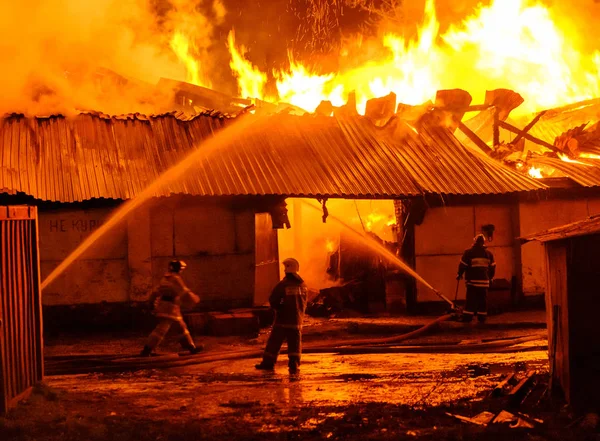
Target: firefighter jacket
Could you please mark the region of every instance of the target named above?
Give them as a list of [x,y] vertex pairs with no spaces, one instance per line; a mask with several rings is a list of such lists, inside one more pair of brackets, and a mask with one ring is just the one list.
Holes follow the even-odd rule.
[[269,299],[269,303],[275,311],[275,317],[274,326],[296,329],[301,329],[308,298],[308,290],[302,278],[296,274],[288,274],[275,286]]
[[490,284],[490,280],[494,278],[496,265],[493,254],[484,246],[480,245],[475,245],[464,252],[458,268],[458,275],[462,276],[465,272],[466,284],[476,287],[488,288]]
[[184,283],[180,275],[168,272],[163,277],[158,287],[152,295],[151,302],[154,303],[154,312],[157,317],[178,321],[184,320],[181,313],[181,304],[193,304],[198,303],[199,297],[193,293]]

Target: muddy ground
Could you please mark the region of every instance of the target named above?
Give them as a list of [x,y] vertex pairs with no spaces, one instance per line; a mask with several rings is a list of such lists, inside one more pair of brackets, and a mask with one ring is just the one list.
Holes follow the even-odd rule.
[[[309,354],[304,356],[299,376],[289,376],[284,355],[273,374],[254,370],[255,359],[221,361],[168,369],[153,369],[127,373],[48,376],[44,385],[36,389],[30,398],[5,418],[0,418],[0,440],[247,440],[340,439],[349,440],[382,439],[521,439],[526,440],[593,439],[594,434],[572,423],[574,416],[558,401],[542,397],[547,381],[547,353],[539,350],[486,354],[369,354],[357,355]],[[136,353],[145,337],[141,335],[109,336],[65,337],[47,343],[47,353],[53,355],[72,353]],[[538,334],[540,339],[524,345],[538,348],[545,343],[544,331],[539,329],[487,329],[475,326],[442,331],[408,342],[412,344],[455,343]],[[539,372],[533,391],[519,408],[511,408],[506,398],[492,398],[489,393],[508,372],[523,373],[531,368]],[[484,427],[460,421],[447,413],[472,417],[485,410],[496,413],[503,409],[522,412],[542,420],[532,428],[510,428],[507,423]],[[261,348],[266,337],[266,331],[257,338],[205,338],[208,353],[235,348]],[[171,340],[161,347],[162,352],[177,351],[175,344]],[[328,338],[317,332],[309,333],[306,340]]]

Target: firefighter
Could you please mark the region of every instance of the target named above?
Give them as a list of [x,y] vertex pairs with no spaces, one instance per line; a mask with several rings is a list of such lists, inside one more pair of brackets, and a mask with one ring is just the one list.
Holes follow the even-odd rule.
[[287,341],[288,350],[289,368],[290,374],[298,374],[301,355],[301,338],[302,324],[307,303],[308,290],[303,280],[298,274],[299,264],[296,259],[290,258],[283,261],[285,276],[274,288],[268,302],[275,311],[275,318],[272,330],[265,349],[262,362],[254,367],[260,370],[273,370],[281,347],[284,341]]
[[463,274],[465,274],[467,291],[466,296],[466,305],[461,319],[465,322],[471,322],[475,314],[480,323],[484,323],[487,317],[487,295],[491,280],[494,278],[496,265],[493,254],[485,247],[485,238],[481,233],[475,237],[473,246],[465,251],[459,264],[458,271],[457,280],[462,279]]
[[159,320],[158,324],[149,337],[147,343],[144,347],[141,353],[142,356],[150,356],[153,350],[157,347],[167,334],[172,325],[176,325],[181,332],[180,341],[181,346],[192,354],[197,353],[203,349],[202,345],[196,346],[184,321],[181,313],[180,304],[197,304],[200,298],[196,295],[186,286],[181,277],[181,273],[186,267],[185,262],[177,260],[169,262],[168,271],[163,277],[158,288],[153,293],[150,300],[154,307],[154,313]]

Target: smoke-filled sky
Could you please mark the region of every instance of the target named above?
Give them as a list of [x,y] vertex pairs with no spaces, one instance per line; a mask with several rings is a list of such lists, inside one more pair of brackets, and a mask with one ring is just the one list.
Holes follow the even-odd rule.
[[[235,28],[236,42],[249,48],[248,58],[264,72],[287,64],[287,51],[291,48],[299,59],[310,62],[326,70],[335,70],[337,57],[326,57],[329,52],[333,53],[344,38],[360,31],[368,36],[386,29],[414,32],[423,15],[424,0],[406,1],[394,11],[385,8],[391,0],[93,0],[32,0],[4,2],[0,16],[0,79],[3,89],[0,112],[23,112],[31,114],[71,113],[77,109],[97,109],[109,113],[168,111],[170,97],[167,90],[163,96],[147,92],[161,76],[185,81],[187,72],[168,45],[177,29],[192,36],[196,46],[194,53],[214,88],[233,94],[236,90],[236,84],[229,68],[229,55],[226,44],[228,31]],[[590,17],[600,17],[600,4],[592,0],[578,0],[574,2],[553,2],[557,13],[569,18],[572,26],[582,37],[581,45],[596,45],[595,39],[583,38],[595,31],[596,23]],[[442,24],[460,20],[470,13],[478,2],[474,0],[437,0],[437,11]],[[111,76],[97,76],[98,67],[107,68],[126,77],[141,80],[137,87],[130,83],[125,89]]]

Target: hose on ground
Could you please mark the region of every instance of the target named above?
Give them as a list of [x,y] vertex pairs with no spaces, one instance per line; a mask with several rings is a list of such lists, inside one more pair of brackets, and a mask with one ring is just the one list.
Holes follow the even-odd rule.
[[[94,372],[100,372],[105,373],[178,367],[222,361],[230,361],[242,359],[255,358],[262,356],[263,350],[246,349],[238,351],[230,351],[226,353],[193,355],[183,358],[176,354],[172,354],[144,359],[127,355],[113,355],[101,354],[89,356],[67,356],[47,357],[46,362],[46,375],[56,375],[79,374]],[[397,343],[416,337],[432,329],[440,323],[451,318],[454,314],[447,314],[416,330],[397,336],[382,338],[375,338],[335,341],[324,344],[314,345],[309,344],[305,345],[303,352],[308,354],[313,353],[354,354],[415,353],[467,353],[504,352],[507,348],[527,342],[542,339],[543,335],[533,335],[517,338],[500,340],[482,343],[463,345],[458,344],[444,345],[409,346],[375,346]],[[517,348],[516,350],[531,350],[531,348]]]
[[446,321],[454,317],[454,314],[446,314],[419,328],[413,331],[397,336],[381,338],[374,338],[347,340],[341,342],[337,341],[329,342],[325,344],[322,344],[318,347],[326,348],[324,347],[350,346],[373,345],[382,344],[397,343],[411,339],[423,334],[437,326],[442,322]]

